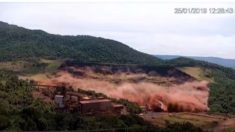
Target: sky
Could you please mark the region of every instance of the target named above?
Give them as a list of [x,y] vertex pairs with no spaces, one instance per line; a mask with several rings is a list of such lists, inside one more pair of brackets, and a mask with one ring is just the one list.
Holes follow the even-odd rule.
[[[195,2],[192,0],[178,2],[170,1],[155,1],[151,0],[147,1],[141,0],[134,1],[134,0],[127,1],[121,0],[122,1],[112,0],[108,1],[104,0],[96,1],[93,0],[83,1],[56,2],[52,0],[49,2],[30,2],[32,3],[24,2],[17,3],[15,2],[6,3],[0,2],[0,21],[1,21],[31,29],[40,29],[53,34],[70,35],[89,35],[117,40],[137,50],[151,54],[171,55],[194,56],[209,56],[235,59],[235,1],[213,1],[207,0]],[[234,14],[174,14],[174,8],[234,8]]]

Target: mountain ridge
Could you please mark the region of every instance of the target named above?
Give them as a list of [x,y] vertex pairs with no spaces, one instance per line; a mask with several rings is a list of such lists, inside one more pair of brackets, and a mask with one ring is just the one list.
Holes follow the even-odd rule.
[[201,61],[205,61],[211,63],[217,64],[223,66],[235,69],[235,59],[228,59],[217,57],[208,57],[192,56],[188,56],[172,55],[156,55],[156,57],[157,57],[164,60],[170,60],[175,59],[181,57],[191,58],[192,59]]
[[88,62],[96,62],[128,64],[156,64],[161,62],[161,60],[156,58],[153,56],[136,50],[120,42],[114,40],[84,35],[71,36],[67,35],[58,35],[50,34],[44,31],[40,30],[31,30],[21,27],[14,25],[10,25],[4,22],[0,22],[0,61],[7,61],[21,59],[42,57],[47,58],[70,58]]

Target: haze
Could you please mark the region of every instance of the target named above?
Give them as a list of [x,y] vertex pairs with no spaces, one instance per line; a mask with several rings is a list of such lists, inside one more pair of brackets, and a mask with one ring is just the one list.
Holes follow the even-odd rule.
[[197,15],[193,14],[189,15],[180,15],[174,14],[174,8],[179,7],[208,7],[206,8],[214,7],[235,8],[235,3],[229,2],[231,3],[222,2],[215,4],[210,2],[206,3],[187,3],[183,2],[179,3],[167,2],[155,2],[151,1],[145,2],[141,1],[137,2],[116,2],[98,2],[92,1],[88,2],[82,1],[81,2],[59,3],[0,3],[0,20],[9,23],[32,29],[41,29],[53,34],[72,35],[89,35],[113,39],[124,43],[140,51],[151,54],[185,55],[186,56],[209,56],[227,58],[235,58],[235,29],[234,23],[235,19],[235,14],[223,14],[215,15],[211,14],[203,15]]

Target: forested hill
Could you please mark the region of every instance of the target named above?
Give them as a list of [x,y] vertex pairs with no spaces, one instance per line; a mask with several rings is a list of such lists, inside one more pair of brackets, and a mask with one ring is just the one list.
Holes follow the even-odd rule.
[[[212,63],[227,67],[229,67],[235,69],[235,59],[229,59],[214,57],[207,57],[191,56],[186,56],[184,57],[190,58],[196,60],[198,60]],[[157,57],[164,60],[169,60],[182,57],[183,56],[173,55],[156,55],[156,57]]]
[[20,59],[35,58],[41,57],[44,58],[57,58],[65,59],[63,58],[75,59],[81,61],[89,62],[108,63],[136,64],[155,64],[160,62],[160,60],[153,56],[140,52],[129,47],[128,46],[116,41],[97,37],[87,36],[68,36],[56,35],[50,34],[40,30],[30,30],[14,25],[10,25],[4,22],[0,22],[0,61],[7,61]]

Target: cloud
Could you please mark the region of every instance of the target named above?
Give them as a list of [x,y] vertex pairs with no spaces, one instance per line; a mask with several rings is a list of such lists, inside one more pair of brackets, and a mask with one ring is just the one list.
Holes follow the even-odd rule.
[[69,35],[75,35],[84,34],[97,36],[114,39],[122,42],[138,50],[152,54],[167,54],[211,56],[230,58],[235,58],[235,53],[232,52],[235,42],[234,38],[235,30],[235,26],[233,23],[235,19],[235,15],[227,14],[214,15],[212,14],[192,14],[180,15],[174,14],[174,8],[181,7],[192,8],[196,7],[200,8],[221,7],[227,8],[231,7],[235,7],[235,4],[218,3],[214,4],[210,3],[188,3],[140,2],[79,2],[75,3],[0,3],[0,20],[32,29],[41,29],[51,33]]

